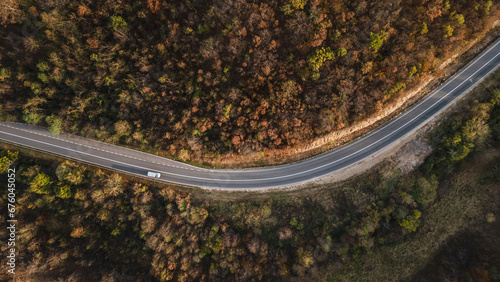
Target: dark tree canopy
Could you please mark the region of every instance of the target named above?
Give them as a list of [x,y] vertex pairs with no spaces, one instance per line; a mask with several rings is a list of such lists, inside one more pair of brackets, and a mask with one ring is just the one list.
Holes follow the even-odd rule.
[[434,1],[362,1],[319,0],[223,1],[166,1],[162,0],[80,1],[32,1],[8,0],[0,5],[0,37],[7,39],[0,41],[0,118],[47,126],[53,133],[72,132],[110,142],[162,151],[186,160],[203,158],[202,153],[246,153],[267,148],[289,148],[373,115],[400,96],[401,91],[416,84],[468,41],[480,37],[489,28],[496,15],[496,5],[484,0]]

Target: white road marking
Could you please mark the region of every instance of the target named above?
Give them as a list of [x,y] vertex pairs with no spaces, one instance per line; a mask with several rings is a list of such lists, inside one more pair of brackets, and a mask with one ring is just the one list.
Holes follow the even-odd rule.
[[[398,116],[387,123],[364,136],[339,148],[323,154],[304,160],[300,163],[301,165],[305,163],[318,160],[329,156],[334,153],[342,151],[350,147],[379,132],[387,127],[403,118],[403,117],[417,109],[428,100],[433,97],[450,83],[454,81],[467,70],[476,63],[499,44],[500,44],[500,39],[498,39],[496,43],[489,47],[478,57],[469,63],[468,63],[466,67],[448,79],[444,85],[440,85],[438,88],[433,91],[426,97],[408,110],[402,113],[398,114]],[[281,169],[282,164],[278,166],[266,168],[267,171]],[[240,172],[246,170],[227,170],[227,172],[232,173]],[[481,69],[486,65],[485,63]],[[435,105],[434,103],[431,107]]]
[[[358,153],[376,144],[392,135],[425,113],[460,87],[469,79],[481,70],[490,62],[496,58],[500,53],[496,55],[466,79],[464,80],[456,87],[430,106],[402,126],[373,143],[347,156],[324,165],[316,167],[306,171],[283,176],[259,179],[244,179],[240,180],[234,179],[223,179],[211,178],[197,177],[186,175],[181,175],[174,173],[162,171],[160,172],[171,175],[195,179],[214,181],[235,182],[257,181],[277,179],[298,175],[313,171],[332,164]],[[82,154],[88,155],[92,157],[104,159],[116,163],[126,164],[126,165],[143,169],[148,169],[134,165],[117,161],[83,152],[82,152],[52,144],[13,134],[4,133],[10,135],[55,147],[64,149]],[[471,64],[443,86],[442,86],[435,91],[433,95],[429,96],[420,103],[401,116],[402,117],[409,113],[429,99],[439,93],[440,90],[451,82],[457,79],[463,72],[469,68],[487,53],[492,50],[490,49],[475,60]],[[376,131],[377,132],[399,119],[398,118]],[[61,139],[41,134],[37,134],[56,139],[62,140]],[[489,71],[487,75],[496,69],[496,67],[490,71]],[[493,45],[496,46],[500,41]],[[235,173],[239,171],[231,171]],[[83,145],[84,146],[90,148],[89,146]],[[63,140],[62,141],[68,142],[69,141]],[[342,148],[348,147],[346,145]],[[198,169],[197,169],[197,171],[203,171]],[[109,153],[118,154],[113,152]],[[92,148],[99,150],[98,148]],[[178,168],[178,166],[173,166]],[[138,159],[133,157],[131,158]]]
[[[138,160],[145,161],[147,160],[141,159],[140,159],[126,155],[102,149],[95,147],[82,144],[73,142],[71,141],[56,137],[39,133],[32,131],[27,130],[18,128],[12,126],[1,124],[0,125],[17,130],[25,132],[32,134],[43,136],[54,139],[73,144],[100,151],[102,151],[121,156]],[[189,168],[180,167],[176,167],[178,168],[187,170]],[[162,165],[170,166],[171,165],[165,164]],[[104,144],[109,146],[109,144],[104,143]],[[151,155],[157,157],[159,156]],[[156,163],[159,164],[163,164],[161,163]]]

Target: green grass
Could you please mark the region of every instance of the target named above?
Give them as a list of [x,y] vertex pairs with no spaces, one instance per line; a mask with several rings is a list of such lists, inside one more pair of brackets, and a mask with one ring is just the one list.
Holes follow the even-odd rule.
[[360,257],[349,264],[341,272],[328,274],[328,281],[410,281],[414,275],[425,268],[431,261],[448,239],[461,232],[470,229],[483,229],[487,213],[499,214],[498,207],[495,208],[495,199],[499,197],[498,183],[490,182],[482,183],[483,175],[491,169],[491,164],[498,163],[500,156],[500,149],[490,149],[476,154],[457,171],[456,175],[451,178],[449,188],[439,201],[435,203],[426,210],[421,218],[422,224],[418,231],[401,243],[390,245],[383,245],[369,253]]

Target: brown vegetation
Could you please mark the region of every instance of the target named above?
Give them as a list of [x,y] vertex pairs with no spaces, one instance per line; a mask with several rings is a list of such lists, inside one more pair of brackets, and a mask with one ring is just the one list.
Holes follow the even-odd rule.
[[[392,162],[380,167],[378,171],[365,175],[334,189],[325,189],[318,193],[293,198],[282,194],[263,201],[224,201],[203,199],[167,186],[154,186],[98,170],[92,170],[67,161],[47,161],[4,150],[0,154],[0,182],[6,183],[4,171],[10,166],[17,168],[16,191],[17,215],[23,222],[16,245],[21,258],[19,278],[54,279],[85,281],[136,279],[141,280],[205,281],[222,280],[271,280],[315,277],[326,271],[332,276],[357,281],[364,272],[352,271],[366,265],[369,275],[386,278],[397,277],[406,280],[424,266],[429,259],[426,242],[432,249],[468,224],[467,218],[482,215],[487,222],[494,222],[500,215],[490,204],[484,216],[480,199],[498,200],[499,166],[498,149],[488,149],[489,144],[496,148],[500,142],[500,90],[491,91],[487,98],[471,102],[465,111],[449,120],[433,134],[435,150],[420,169],[404,177]],[[471,265],[471,275],[496,278],[493,268]],[[485,149],[489,152],[478,158],[470,157],[471,152]],[[3,189],[0,204],[5,206],[7,190]],[[381,260],[379,256],[399,259],[394,262]],[[0,220],[5,220],[5,214],[0,214]],[[413,264],[420,268],[405,267]]]
[[62,131],[76,133],[101,140],[135,147],[193,161],[210,161],[231,153],[243,155],[268,149],[290,149],[330,132],[345,128],[378,113],[403,95],[403,91],[416,85],[429,74],[436,72],[436,66],[453,55],[456,49],[484,35],[498,15],[496,5],[487,0],[469,1],[344,1],[306,0],[253,2],[249,1],[119,1],[81,1],[76,4],[65,1],[42,1],[28,2],[9,0],[0,14],[0,21],[6,27],[0,30],[0,37],[9,39],[0,42],[0,118],[48,126],[55,133]]

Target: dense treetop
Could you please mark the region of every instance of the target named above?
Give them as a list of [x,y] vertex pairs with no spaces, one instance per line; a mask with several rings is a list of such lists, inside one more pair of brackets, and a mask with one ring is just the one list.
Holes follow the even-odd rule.
[[[498,149],[489,159],[479,162],[486,168],[482,172],[470,162],[470,152],[485,150],[488,146],[500,148],[500,91],[497,87],[487,98],[464,105],[465,110],[451,118],[433,132],[435,150],[420,169],[406,176],[390,161],[373,172],[339,186],[327,186],[323,189],[297,195],[281,193],[260,196],[268,199],[257,201],[221,201],[227,194],[212,195],[216,200],[180,191],[173,187],[141,183],[131,179],[69,162],[49,161],[13,151],[0,150],[0,183],[7,183],[6,167],[16,169],[16,216],[20,223],[16,245],[20,259],[16,271],[17,277],[33,278],[39,281],[55,280],[74,281],[256,281],[326,280],[313,278],[323,272],[336,275],[351,263],[351,275],[357,274],[362,265],[361,256],[383,246],[395,248],[393,252],[377,263],[389,264],[402,253],[400,244],[410,237],[428,234],[429,230],[421,230],[427,218],[436,212],[436,206],[444,206],[447,213],[437,213],[440,223],[432,224],[433,232],[439,234],[458,230],[456,215],[480,223],[471,216],[490,210],[478,200],[443,187],[459,185],[460,190],[473,190],[475,194],[489,199],[498,214],[498,203],[484,187],[488,184],[498,199],[500,156]],[[437,240],[419,248],[420,252],[408,252],[409,262],[432,254],[428,249],[436,248],[445,240]],[[472,167],[470,185],[461,181],[464,163]],[[0,206],[7,206],[8,189],[0,189]],[[491,277],[499,277],[492,264],[482,266],[487,276],[491,268]],[[447,208],[446,199],[451,197],[454,209]],[[405,274],[391,272],[390,277],[400,277]],[[5,221],[8,213],[0,213],[0,220]],[[0,249],[4,253],[9,246],[4,243]],[[366,279],[336,279],[347,282]],[[472,224],[464,224],[463,228],[470,231]]]
[[2,2],[0,12],[0,55],[0,118],[47,126],[55,133],[62,131],[76,133],[110,142],[153,148],[187,159],[199,159],[203,152],[225,153],[230,152],[246,153],[267,148],[289,148],[323,134],[340,129],[372,115],[401,95],[401,91],[418,83],[424,75],[436,71],[436,66],[469,40],[480,37],[490,26],[497,10],[492,1],[394,0],[372,1],[309,0],[261,1],[164,1],[158,0],[136,1],[69,1],[65,0],[31,1],[8,0]]

